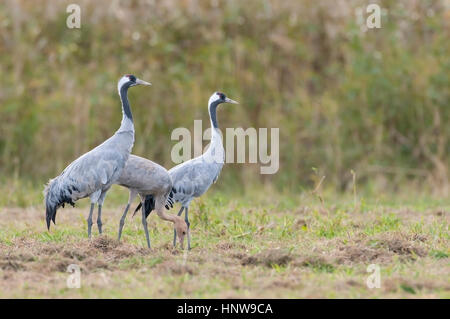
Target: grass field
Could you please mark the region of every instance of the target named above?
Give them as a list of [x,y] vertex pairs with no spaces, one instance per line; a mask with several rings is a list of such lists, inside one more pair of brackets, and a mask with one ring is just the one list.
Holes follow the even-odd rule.
[[[122,243],[116,241],[118,223],[127,195],[126,191],[115,186],[109,195],[104,210],[104,236],[99,237],[95,229],[92,242],[86,238],[87,201],[81,201],[79,208],[60,209],[57,218],[57,225],[47,232],[45,228],[43,206],[31,205],[24,208],[0,208],[0,297],[19,297],[156,298],[278,297],[289,298],[367,298],[450,297],[449,236],[450,202],[417,197],[395,199],[382,197],[372,203],[361,198],[355,200],[351,197],[338,200],[333,196],[317,196],[307,193],[296,195],[279,195],[274,198],[264,197],[265,192],[259,192],[259,196],[230,197],[213,191],[192,203],[190,211],[193,249],[189,252],[171,248],[172,226],[153,215],[148,218],[153,249],[145,249],[145,238],[139,217],[127,219]],[[81,289],[66,288],[68,264],[78,264],[81,268]],[[381,288],[369,289],[366,284],[368,264],[379,264],[380,270]]]

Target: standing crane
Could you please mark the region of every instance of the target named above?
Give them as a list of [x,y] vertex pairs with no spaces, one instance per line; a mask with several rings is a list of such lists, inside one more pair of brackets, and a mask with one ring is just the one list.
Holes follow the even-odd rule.
[[101,210],[107,192],[115,181],[119,178],[132,149],[134,142],[134,127],[132,114],[127,95],[128,89],[133,86],[140,85],[151,85],[151,84],[137,78],[133,75],[125,75],[118,81],[118,91],[122,105],[122,111],[123,115],[120,128],[116,131],[114,135],[95,148],[81,156],[64,169],[60,175],[50,180],[45,187],[44,192],[46,211],[46,218],[47,228],[50,229],[50,222],[55,223],[56,213],[58,208],[67,204],[74,206],[74,202],[85,197],[89,197],[91,202],[89,216],[87,220],[88,226],[88,237],[91,238],[92,218],[95,203],[98,204],[98,213],[97,222],[99,233],[102,234]]
[[148,248],[150,248],[150,239],[146,219],[150,210],[155,209],[158,215],[161,219],[173,222],[180,241],[180,245],[183,249],[183,243],[187,230],[187,226],[184,220],[178,216],[164,213],[164,207],[169,194],[172,188],[172,180],[167,170],[158,164],[144,158],[134,155],[130,155],[123,170],[121,175],[116,183],[129,189],[129,198],[128,203],[122,216],[120,221],[118,239],[120,241],[121,236],[126,216],[130,206],[136,195],[140,196],[141,202],[139,208],[148,194],[152,196],[152,200],[147,201],[147,205],[152,206],[142,210],[142,223],[144,227]]
[[[218,106],[223,103],[228,103],[237,104],[239,103],[229,98],[224,93],[216,92],[210,98],[208,104],[208,108],[211,125],[211,141],[208,150],[200,156],[180,164],[169,170],[169,174],[172,179],[173,186],[166,203],[166,208],[173,207],[174,202],[181,202],[181,208],[177,215],[180,217],[184,209],[185,213],[185,221],[187,225],[188,249],[190,249],[190,224],[188,216],[189,205],[194,198],[199,197],[207,191],[212,184],[216,182],[219,175],[224,164],[224,149],[221,134],[219,130],[216,113]],[[154,200],[151,195],[146,197],[144,204],[144,210],[151,208],[151,202]],[[177,230],[174,228],[174,236],[173,245],[176,246],[176,236]],[[151,211],[146,212],[147,216]]]

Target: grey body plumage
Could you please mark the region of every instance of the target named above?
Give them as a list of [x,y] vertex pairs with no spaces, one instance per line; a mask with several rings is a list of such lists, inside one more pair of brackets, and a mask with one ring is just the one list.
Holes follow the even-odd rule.
[[121,99],[123,116],[121,125],[114,135],[98,146],[83,155],[70,164],[60,175],[55,178],[51,179],[44,189],[44,193],[46,209],[46,219],[48,230],[50,227],[50,221],[55,222],[56,212],[59,207],[63,206],[67,203],[73,205],[75,201],[83,198],[90,197],[91,203],[91,207],[88,219],[88,236],[91,236],[92,216],[93,210],[95,203],[99,206],[97,222],[100,234],[102,231],[101,212],[101,208],[107,192],[111,186],[120,176],[133,146],[134,142],[134,128],[132,115],[127,96],[128,88],[137,85],[149,85],[151,84],[136,78],[132,75],[126,75],[119,80],[118,87],[118,91]]
[[210,148],[201,156],[185,162],[170,169],[169,172],[173,182],[173,188],[174,190],[168,200],[171,204],[178,202],[181,203],[183,207],[188,207],[190,203],[194,198],[199,197],[204,194],[217,179],[221,171],[224,164],[223,156],[221,160],[211,162],[206,159],[211,148],[219,149],[218,151],[223,153],[223,146],[218,140],[215,145],[210,145]]
[[122,172],[116,183],[129,189],[129,200],[121,219],[119,229],[118,240],[120,240],[126,216],[130,206],[137,194],[141,199],[141,205],[146,197],[148,208],[142,210],[142,222],[146,236],[148,246],[150,249],[150,239],[147,226],[146,218],[150,209],[155,209],[160,218],[173,222],[178,231],[181,247],[183,244],[184,236],[187,230],[186,223],[179,217],[164,213],[164,206],[168,196],[172,188],[172,180],[167,170],[158,164],[144,158],[134,155],[130,155]]
[[[188,214],[189,205],[194,198],[199,197],[207,191],[217,180],[224,164],[224,151],[222,139],[219,129],[216,115],[217,107],[222,103],[228,103],[237,104],[237,102],[226,97],[224,93],[216,92],[210,97],[208,104],[208,108],[211,124],[211,141],[209,147],[205,153],[200,156],[180,164],[169,170],[169,174],[173,183],[172,191],[169,195],[166,205],[167,209],[177,202],[181,203],[181,208],[177,215],[180,216],[185,209],[185,220],[188,227],[188,249],[190,249],[190,235],[189,231],[190,225]],[[174,239],[173,244],[176,245],[176,230],[174,230]]]

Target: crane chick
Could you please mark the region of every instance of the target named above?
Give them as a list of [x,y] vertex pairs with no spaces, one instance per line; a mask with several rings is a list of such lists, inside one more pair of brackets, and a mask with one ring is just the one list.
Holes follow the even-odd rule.
[[164,212],[164,206],[168,196],[172,188],[172,181],[166,169],[156,163],[144,158],[134,155],[130,155],[120,177],[116,183],[129,189],[129,200],[124,212],[120,221],[118,238],[119,242],[127,213],[132,202],[137,195],[141,197],[141,202],[136,211],[140,208],[146,196],[151,196],[152,199],[147,201],[148,208],[142,210],[142,222],[146,237],[148,249],[150,247],[150,239],[146,219],[150,210],[155,209],[158,215],[161,219],[173,222],[179,239],[180,245],[183,249],[184,240],[187,230],[187,223],[181,218]]

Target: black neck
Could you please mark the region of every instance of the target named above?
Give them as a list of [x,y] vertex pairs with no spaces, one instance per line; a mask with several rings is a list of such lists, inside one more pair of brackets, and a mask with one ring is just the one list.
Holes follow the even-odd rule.
[[221,103],[218,101],[214,101],[214,102],[210,104],[209,109],[210,117],[213,128],[218,128],[217,116],[216,114],[217,106]]
[[133,123],[133,118],[127,95],[128,89],[130,86],[130,84],[129,83],[125,83],[120,89],[120,97],[121,99],[123,112],[127,118],[128,117]]

